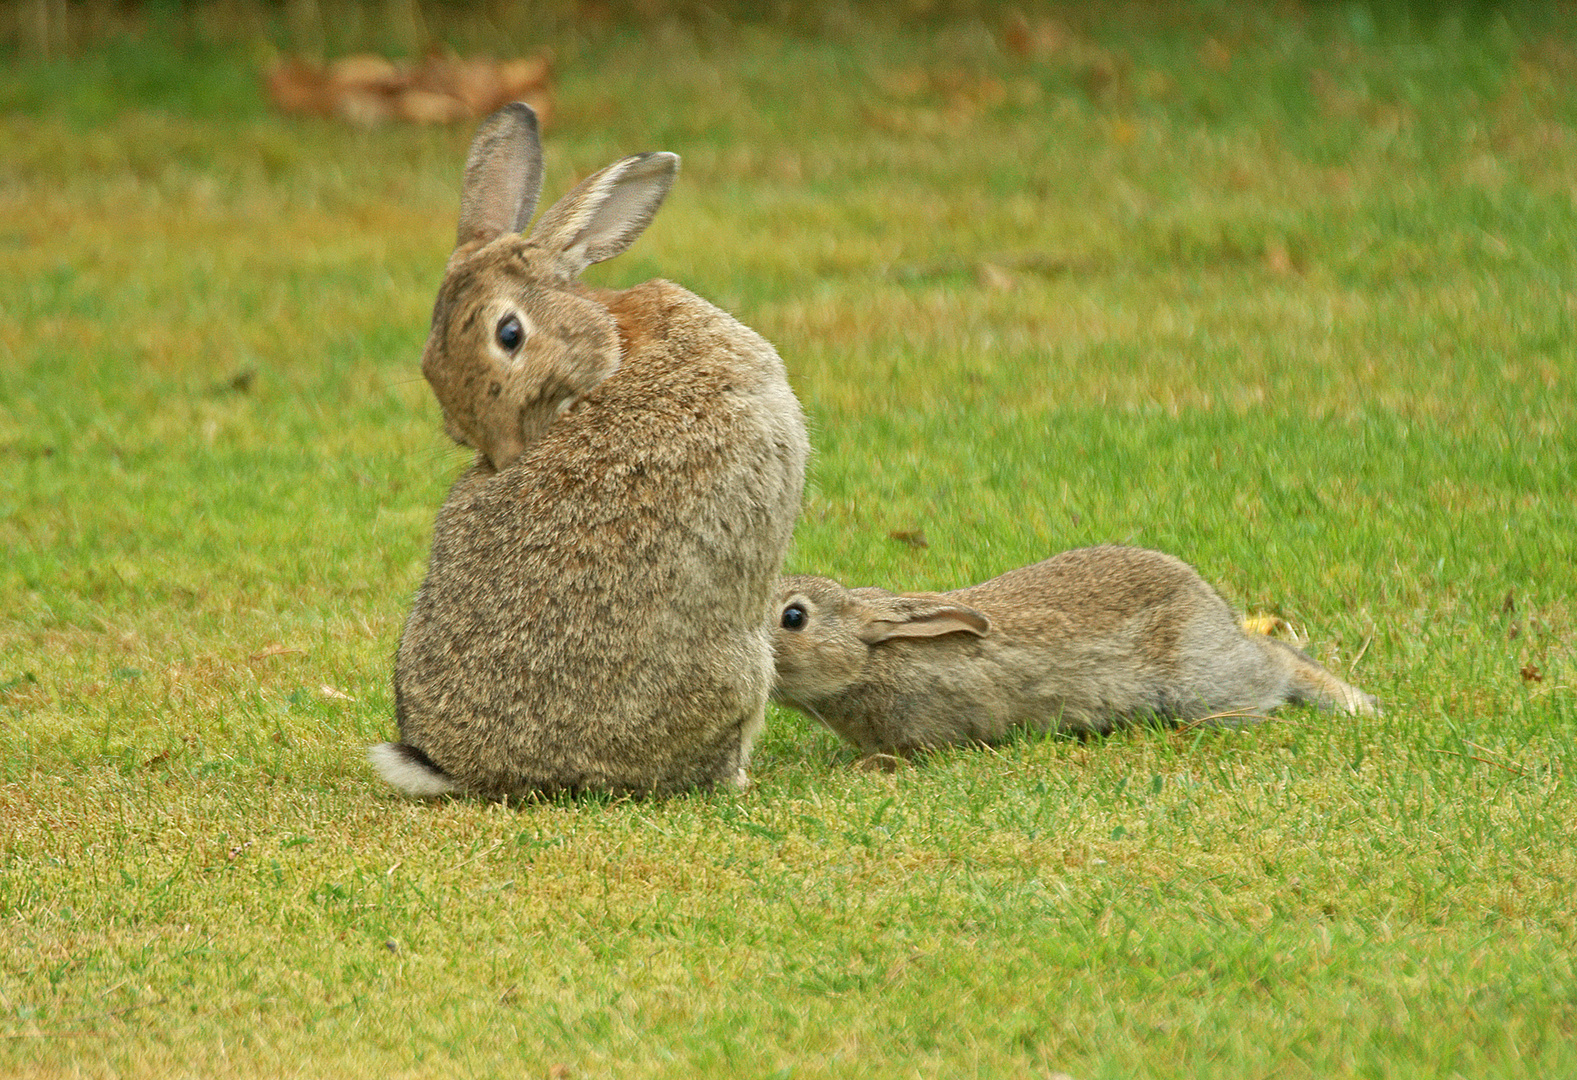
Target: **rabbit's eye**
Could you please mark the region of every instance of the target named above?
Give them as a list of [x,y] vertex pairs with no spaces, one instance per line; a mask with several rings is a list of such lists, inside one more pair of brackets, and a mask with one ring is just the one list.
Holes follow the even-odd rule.
[[808,619],[807,613],[803,606],[796,604],[792,604],[784,609],[781,618],[781,625],[784,629],[795,631],[803,629]]
[[516,315],[510,314],[501,319],[496,330],[496,338],[498,342],[506,351],[513,352],[521,345],[525,335],[520,320]]

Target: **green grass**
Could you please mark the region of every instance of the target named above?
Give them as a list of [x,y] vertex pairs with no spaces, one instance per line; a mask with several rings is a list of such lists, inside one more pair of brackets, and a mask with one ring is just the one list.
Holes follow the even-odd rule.
[[1142,730],[1091,743],[1050,738],[939,754],[889,777],[851,770],[855,753],[793,713],[773,712],[747,794],[519,807],[400,802],[369,774],[362,748],[392,734],[391,659],[445,487],[461,468],[416,363],[453,226],[467,130],[359,130],[271,115],[249,78],[270,48],[296,46],[283,15],[155,24],[138,40],[0,68],[0,1008],[0,1074],[15,1075],[691,1076],[1550,1077],[1577,1074],[1577,709],[1573,598],[1577,581],[1577,34],[1553,14],[1296,6],[1067,12],[1062,50],[1025,59],[1002,48],[991,8],[905,28],[828,15],[813,36],[713,20],[555,29],[561,112],[548,132],[548,194],[625,151],[669,148],[685,158],[672,198],[631,254],[592,273],[606,284],[666,275],[725,305],[777,343],[811,419],[816,452],[790,569],[906,588],[955,588],[1082,543],[1137,542],[1189,559],[1240,608],[1285,616],[1319,658],[1387,703],[1380,720],[1293,710],[1242,734]]

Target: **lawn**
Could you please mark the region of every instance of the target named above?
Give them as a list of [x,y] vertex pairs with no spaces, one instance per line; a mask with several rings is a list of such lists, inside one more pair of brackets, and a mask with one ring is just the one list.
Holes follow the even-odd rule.
[[1385,702],[1379,719],[1289,709],[1245,732],[1138,730],[1088,742],[1052,737],[936,754],[889,775],[854,770],[855,751],[795,713],[773,710],[745,793],[522,806],[399,800],[370,773],[364,747],[394,735],[391,662],[441,499],[467,457],[447,440],[417,361],[454,225],[468,128],[357,127],[272,113],[257,76],[278,49],[376,45],[360,22],[236,3],[176,16],[103,9],[130,37],[85,22],[63,55],[7,44],[0,72],[0,1075],[528,1076],[1542,1078],[1577,1074],[1577,254],[1577,29],[1564,9],[1337,5],[1095,5],[1016,17],[989,4],[927,5],[909,22],[785,4],[765,23],[696,5],[585,5],[586,21],[429,6],[425,28],[465,49],[555,50],[558,108],[546,132],[548,199],[622,153],[664,148],[684,158],[674,193],[632,252],[587,274],[605,285],[668,277],[723,305],[777,344],[810,420],[815,452],[789,570],[899,588],[955,588],[1084,543],[1133,542],[1186,558],[1240,610],[1279,616],[1324,664]]

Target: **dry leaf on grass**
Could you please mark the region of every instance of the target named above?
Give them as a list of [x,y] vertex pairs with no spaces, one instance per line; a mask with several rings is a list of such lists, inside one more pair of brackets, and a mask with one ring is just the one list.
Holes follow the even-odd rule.
[[1291,631],[1290,625],[1283,619],[1276,615],[1265,613],[1246,614],[1241,621],[1241,625],[1245,632],[1267,636],[1274,636],[1278,631],[1285,630]]
[[1066,27],[1056,20],[1043,18],[1032,22],[1021,10],[1008,13],[1002,31],[1003,46],[1012,54],[1023,59],[1046,59],[1057,55],[1068,48],[1072,40],[1072,35]]
[[334,117],[366,127],[394,120],[422,124],[446,124],[477,119],[512,101],[523,101],[532,106],[544,124],[551,118],[554,101],[551,86],[551,65],[545,56],[499,60],[482,57],[463,57],[444,51],[433,51],[414,67],[404,67],[382,56],[356,53],[322,66],[298,57],[282,57],[265,73],[265,87],[274,106],[286,114]]

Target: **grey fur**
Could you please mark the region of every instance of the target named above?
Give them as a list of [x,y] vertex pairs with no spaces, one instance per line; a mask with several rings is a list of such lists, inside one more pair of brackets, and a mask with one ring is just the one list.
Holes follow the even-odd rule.
[[[946,593],[895,594],[876,588],[848,589],[824,577],[795,576],[780,581],[774,635],[776,678],[773,697],[819,720],[869,754],[893,754],[950,744],[999,742],[1015,729],[1105,732],[1125,722],[1151,717],[1193,720],[1233,713],[1255,716],[1292,700],[1358,713],[1376,713],[1375,699],[1342,681],[1300,651],[1275,639],[1244,633],[1228,604],[1185,563],[1164,553],[1129,547],[1102,546],[1071,551],[968,588]],[[783,612],[796,604],[806,612],[803,629],[785,629]]]
[[[375,746],[369,755],[386,780],[413,796],[452,792],[493,798],[568,791],[661,794],[723,782],[744,786],[752,742],[762,728],[771,675],[770,613],[773,591],[799,507],[808,448],[803,419],[777,354],[764,338],[677,285],[656,280],[618,292],[589,290],[562,275],[566,247],[584,243],[592,226],[597,253],[631,242],[654,208],[652,177],[674,169],[650,155],[616,164],[567,195],[528,239],[505,235],[451,261],[429,350],[435,391],[450,418],[463,415],[479,449],[513,440],[518,447],[501,467],[487,450],[454,485],[436,521],[429,568],[402,635],[394,678],[402,743]],[[577,406],[524,433],[510,413],[489,413],[466,399],[488,390],[464,372],[471,360],[450,350],[455,321],[502,295],[538,314],[537,333],[556,338],[560,366],[611,373],[581,391]],[[630,162],[641,190],[630,197],[610,196]],[[612,211],[574,205],[589,193]]]

